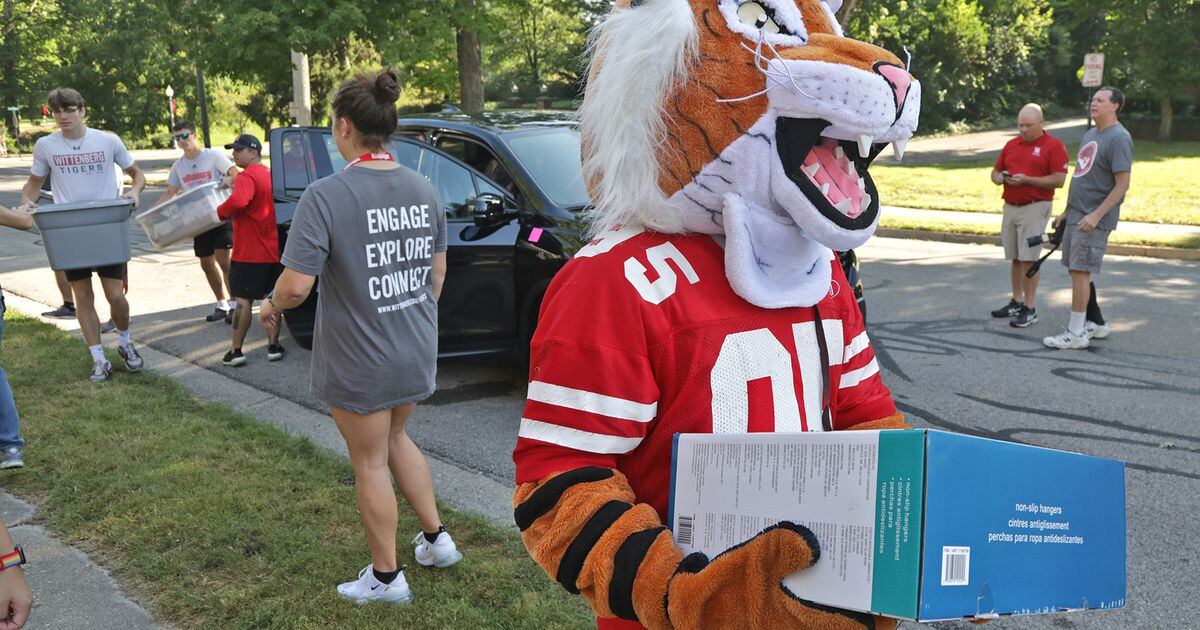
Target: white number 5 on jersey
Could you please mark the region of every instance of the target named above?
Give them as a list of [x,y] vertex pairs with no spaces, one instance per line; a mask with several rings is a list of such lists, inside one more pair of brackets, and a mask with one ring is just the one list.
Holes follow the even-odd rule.
[[635,258],[631,257],[624,262],[625,276],[645,301],[658,305],[676,292],[677,286],[677,273],[666,261],[673,261],[691,284],[699,283],[699,278],[692,266],[674,244],[667,242],[645,250],[647,259],[659,277],[651,283],[647,276],[647,268]]

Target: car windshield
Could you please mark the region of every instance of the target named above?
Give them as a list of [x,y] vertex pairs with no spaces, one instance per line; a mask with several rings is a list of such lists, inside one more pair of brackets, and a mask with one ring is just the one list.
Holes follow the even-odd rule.
[[582,176],[580,149],[580,133],[575,128],[557,127],[534,133],[519,133],[508,135],[505,139],[508,145],[540,189],[556,204],[565,208],[588,205],[590,201]]

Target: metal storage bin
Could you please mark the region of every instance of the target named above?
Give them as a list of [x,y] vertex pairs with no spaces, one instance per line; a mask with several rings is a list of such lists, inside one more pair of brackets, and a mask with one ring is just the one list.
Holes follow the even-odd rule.
[[34,209],[33,218],[42,235],[43,242],[51,268],[55,270],[90,268],[125,263],[131,258],[131,244],[128,222],[133,202],[129,199],[108,200],[41,205]]
[[214,182],[197,187],[147,210],[134,217],[146,233],[152,243],[157,249],[162,250],[180,241],[197,236],[222,224],[216,213],[216,208],[229,197],[230,193],[227,189],[218,189],[219,183]]

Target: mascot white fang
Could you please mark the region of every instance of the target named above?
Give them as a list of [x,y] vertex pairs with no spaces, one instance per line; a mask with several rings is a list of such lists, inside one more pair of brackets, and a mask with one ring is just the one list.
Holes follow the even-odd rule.
[[873,234],[881,206],[867,167],[890,142],[899,155],[918,122],[920,87],[897,57],[880,48],[843,37],[833,14],[839,4],[814,0],[620,0],[592,37],[592,65],[581,115],[585,174],[595,206],[590,215],[596,238],[552,281],[531,348],[529,392],[514,456],[517,468],[514,514],[532,558],[567,589],[587,598],[604,628],[786,627],[791,628],[893,628],[893,621],[801,601],[780,585],[781,577],[816,562],[820,545],[805,527],[785,521],[710,561],[699,553],[684,558],[663,524],[669,490],[671,439],[674,433],[844,430],[906,427],[880,377],[878,365],[855,300],[831,251],[859,247]]

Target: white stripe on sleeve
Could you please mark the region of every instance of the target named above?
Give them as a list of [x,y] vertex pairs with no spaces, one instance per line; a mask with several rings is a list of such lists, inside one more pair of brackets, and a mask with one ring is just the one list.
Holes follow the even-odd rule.
[[642,423],[650,422],[657,415],[657,402],[646,404],[624,399],[566,387],[539,381],[533,381],[529,383],[527,396],[528,400],[599,415]]
[[870,342],[865,330],[858,335],[846,346],[842,362],[845,363],[849,361],[869,346]]
[[854,387],[879,372],[879,367],[876,359],[873,358],[867,365],[859,369],[843,373],[839,385],[839,389],[844,389]]
[[642,438],[617,436],[594,433],[522,418],[518,435],[522,438],[531,439],[554,444],[581,451],[605,454],[622,454],[631,451],[641,443]]

